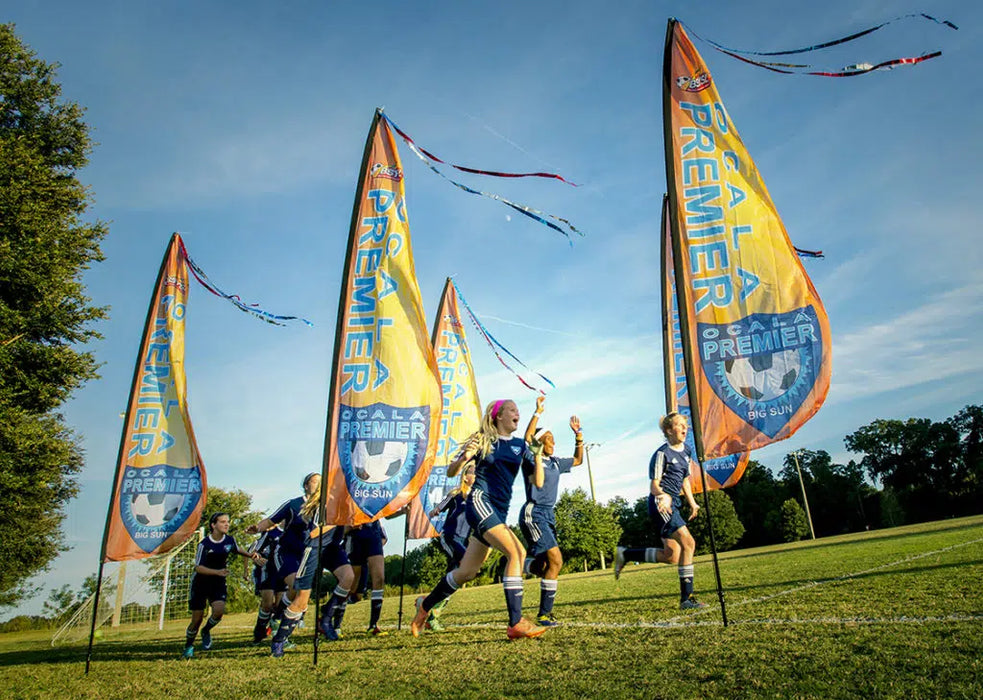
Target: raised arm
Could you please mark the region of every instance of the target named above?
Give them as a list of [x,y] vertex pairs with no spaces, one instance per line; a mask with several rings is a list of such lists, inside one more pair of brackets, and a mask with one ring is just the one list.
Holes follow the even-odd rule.
[[526,443],[530,443],[536,433],[539,416],[542,414],[545,400],[545,396],[539,395],[536,400],[536,408],[527,426],[524,437]]
[[573,458],[573,466],[578,466],[583,462],[584,444],[580,420],[576,415],[570,417],[570,426],[575,436],[575,446]]

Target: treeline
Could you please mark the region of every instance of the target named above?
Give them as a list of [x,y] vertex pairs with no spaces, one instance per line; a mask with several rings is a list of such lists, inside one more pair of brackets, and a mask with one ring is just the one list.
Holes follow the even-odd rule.
[[[839,465],[825,450],[801,450],[787,455],[778,474],[752,459],[739,483],[726,491],[714,491],[710,495],[716,544],[719,551],[799,540],[810,536],[797,469],[801,472],[816,537],[821,537],[975,514],[983,511],[983,405],[969,405],[947,420],[935,422],[928,419],[876,420],[845,437],[845,448],[863,457]],[[595,503],[582,489],[563,492],[556,505],[557,535],[565,561],[563,573],[600,568],[602,560],[609,565],[616,546],[662,546],[647,514],[647,495],[632,501],[618,496],[606,504]],[[400,555],[386,556],[386,581],[390,590],[403,584],[411,591],[431,589],[446,571],[446,559],[435,540],[407,553],[405,569]],[[66,586],[51,593],[42,616],[21,616],[0,625],[0,632],[58,625],[65,617],[60,613],[85,599],[94,589],[94,577],[88,577],[77,592]],[[251,509],[251,497],[242,491],[211,488],[206,515],[219,509],[231,513],[233,533],[263,517]],[[256,604],[251,585],[240,572],[229,577],[228,612],[252,610]],[[710,550],[706,508],[688,525],[702,553]],[[474,583],[490,583],[498,579],[500,555],[494,550]],[[182,606],[188,591],[174,586],[169,592],[169,605]],[[327,574],[320,589],[327,591],[334,587],[333,579]]]

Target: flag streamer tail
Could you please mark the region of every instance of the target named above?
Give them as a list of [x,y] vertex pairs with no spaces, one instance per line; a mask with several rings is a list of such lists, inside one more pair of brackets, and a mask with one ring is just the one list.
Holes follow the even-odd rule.
[[283,326],[287,325],[284,321],[299,320],[309,327],[313,327],[313,323],[306,319],[296,316],[277,315],[260,308],[258,304],[245,304],[238,295],[226,293],[211,281],[201,267],[197,265],[188,253],[182,240],[180,246],[189,268],[196,280],[208,291],[216,296],[226,299],[242,311],[252,315],[272,325]]
[[[572,246],[571,232],[583,237],[585,234],[573,225],[568,219],[544,212],[523,204],[506,199],[500,195],[475,189],[451,179],[435,166],[433,161],[445,163],[419,146],[386,115],[382,114],[387,122],[403,140],[414,154],[435,173],[455,186],[466,192],[498,201],[518,212],[558,232],[566,237]],[[511,174],[480,170],[450,165],[460,170],[477,174],[505,177],[546,176],[555,177],[564,181],[562,177],[546,173]]]
[[858,62],[844,67],[838,70],[816,70],[814,66],[809,64],[786,63],[752,59],[747,56],[758,56],[765,57],[795,55],[821,50],[857,40],[893,23],[909,19],[924,19],[954,30],[959,30],[955,24],[947,20],[939,19],[923,13],[914,13],[896,17],[890,20],[843,37],[801,48],[768,52],[730,48],[710,39],[701,36],[694,31],[688,25],[684,25],[690,33],[724,54],[741,61],[776,73],[813,75],[823,77],[851,77],[865,74],[879,70],[888,70],[897,66],[917,64],[941,56],[941,51],[927,52],[915,57],[903,57],[886,60],[878,63]]
[[500,349],[524,368],[544,380],[550,387],[555,388],[555,384],[548,378],[542,374],[531,369],[495,338],[482,323],[470,306],[458,286],[453,282],[458,297],[468,314],[473,324],[491,348],[496,357],[503,366],[515,375],[520,382],[527,388],[545,395],[545,391],[531,385],[514,369],[508,364],[498,351]]

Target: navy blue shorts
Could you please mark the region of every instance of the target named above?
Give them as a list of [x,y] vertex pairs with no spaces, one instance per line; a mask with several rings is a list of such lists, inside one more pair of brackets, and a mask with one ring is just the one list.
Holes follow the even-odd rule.
[[193,611],[205,609],[209,603],[224,602],[228,596],[225,576],[194,574],[189,592],[189,610]]
[[558,547],[554,512],[552,508],[539,506],[527,501],[520,513],[520,529],[528,544],[527,556],[535,557],[546,552],[551,549]]
[[286,586],[279,574],[272,556],[263,567],[254,567],[253,574],[253,578],[255,586],[255,594],[259,596],[261,591],[270,590],[277,592],[281,592],[286,590]]
[[686,522],[681,515],[681,510],[682,502],[679,496],[672,496],[672,508],[670,514],[665,514],[660,512],[657,507],[655,497],[650,493],[648,499],[648,506],[650,518],[656,527],[660,528],[660,536],[666,540],[679,529],[686,526]]
[[[316,564],[317,553],[316,544],[312,544],[306,548],[294,581],[294,590],[311,590],[313,586]],[[350,563],[347,553],[341,545],[332,543],[324,545],[321,555],[321,569],[333,572],[345,565]]]
[[378,529],[362,527],[351,531],[349,536],[350,546],[348,554],[352,566],[365,566],[369,557],[376,556],[383,556],[383,546],[381,534]]
[[497,525],[505,525],[507,517],[508,505],[502,506],[493,503],[484,492],[477,488],[472,488],[466,502],[466,517],[471,529],[471,535],[487,546],[492,546],[485,539],[483,535]]

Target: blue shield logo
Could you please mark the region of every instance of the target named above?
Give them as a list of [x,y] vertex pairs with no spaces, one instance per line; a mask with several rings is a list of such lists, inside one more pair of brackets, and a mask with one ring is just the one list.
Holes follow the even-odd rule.
[[122,521],[128,533],[142,550],[149,553],[155,550],[181,527],[192,513],[202,496],[202,482],[199,466],[190,469],[161,464],[145,468],[126,467],[119,498],[119,509]]
[[373,517],[395,498],[417,472],[424,458],[429,434],[429,406],[396,407],[381,403],[375,403],[365,407],[353,407],[342,404],[338,416],[338,452],[341,466],[351,497],[362,511]]
[[697,324],[699,350],[704,374],[713,390],[726,406],[757,430],[773,438],[785,427],[814,387],[822,355],[821,328],[813,306],[778,314],[756,313],[729,324]]

